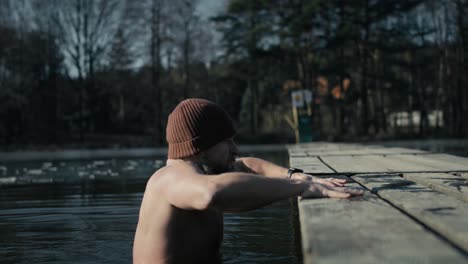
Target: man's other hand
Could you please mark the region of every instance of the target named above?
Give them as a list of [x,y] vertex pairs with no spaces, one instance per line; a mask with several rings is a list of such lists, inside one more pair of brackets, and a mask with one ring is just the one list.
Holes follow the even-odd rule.
[[360,196],[364,194],[364,190],[360,189],[344,187],[332,187],[318,183],[311,183],[307,189],[301,194],[301,198],[319,198],[323,197],[336,198],[349,198],[353,196]]
[[317,183],[331,187],[342,187],[346,183],[346,179],[328,178],[321,178],[313,176],[309,174],[301,173],[294,173],[291,178],[295,180],[308,181],[316,183]]

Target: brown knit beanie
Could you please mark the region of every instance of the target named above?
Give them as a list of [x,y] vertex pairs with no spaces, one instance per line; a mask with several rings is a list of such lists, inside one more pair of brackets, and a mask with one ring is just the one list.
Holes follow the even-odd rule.
[[183,100],[173,111],[169,116],[166,131],[166,137],[168,144],[168,159],[174,159],[185,158],[199,153],[211,147],[224,140],[234,136],[236,133],[232,120],[226,112],[218,105],[210,101],[203,99],[197,99],[196,98]]

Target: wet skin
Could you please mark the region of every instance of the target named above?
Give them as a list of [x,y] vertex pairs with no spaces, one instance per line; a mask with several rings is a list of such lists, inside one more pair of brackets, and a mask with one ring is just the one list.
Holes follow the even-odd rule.
[[221,211],[211,208],[207,210],[189,210],[177,208],[169,203],[163,194],[166,183],[165,177],[177,177],[178,174],[198,172],[203,173],[200,167],[204,165],[205,172],[220,173],[233,170],[237,148],[232,140],[228,139],[216,145],[192,161],[174,160],[168,160],[167,165],[156,172],[150,179],[147,185],[141,207],[139,221],[135,236],[133,255],[134,263],[220,263],[220,248],[223,237],[223,215]]

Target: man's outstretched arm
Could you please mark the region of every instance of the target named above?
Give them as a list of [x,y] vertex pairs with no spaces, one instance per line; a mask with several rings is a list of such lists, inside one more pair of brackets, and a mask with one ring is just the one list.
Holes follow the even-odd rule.
[[[263,175],[268,177],[281,178],[288,178],[288,168],[283,167],[268,161],[259,158],[249,157],[244,157],[236,159],[236,170],[244,172],[251,172],[256,174]],[[309,174],[301,173],[294,173],[291,178],[297,180],[310,181],[323,184],[329,186],[334,187],[338,187],[343,186],[346,180],[333,178],[329,178],[325,179],[313,176]]]
[[245,211],[255,209],[270,204],[274,202],[292,197],[297,197],[303,193],[309,188],[310,184],[306,182],[302,181],[263,177],[263,176],[253,174],[232,172],[208,177],[208,180],[217,186],[216,191],[213,196],[209,206],[225,211]]
[[245,172],[249,172],[269,177],[280,178],[286,178],[287,176],[288,169],[273,163],[259,158],[251,157],[244,157],[236,159],[236,171]]
[[171,175],[167,175],[164,180],[163,186],[160,186],[159,190],[163,191],[165,198],[173,205],[179,208],[189,210],[206,210],[212,208],[224,211],[244,211],[254,209],[286,198],[300,196],[304,198],[313,197],[324,197],[347,198],[353,195],[362,195],[362,191],[348,188],[334,188],[311,182],[285,179],[263,177],[255,174],[233,172],[216,175],[203,175],[193,171],[184,170]]

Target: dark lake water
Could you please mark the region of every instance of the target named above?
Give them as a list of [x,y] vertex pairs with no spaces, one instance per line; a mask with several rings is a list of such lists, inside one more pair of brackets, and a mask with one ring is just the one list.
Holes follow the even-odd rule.
[[[163,165],[164,161],[161,157],[148,158],[83,160],[16,162],[0,163],[0,264],[39,263],[131,263],[133,238],[137,222],[139,208],[147,179],[155,170]],[[296,207],[293,198],[247,213],[225,215],[225,234],[222,249],[223,263],[301,263],[300,232]],[[446,144],[422,142],[389,142],[385,145],[418,148],[435,152],[444,152],[468,157],[468,143],[445,145]],[[247,155],[265,158],[287,166],[287,154],[284,150],[258,153],[243,153]]]
[[[0,163],[0,264],[16,263],[131,263],[133,238],[137,222],[140,204],[147,179],[156,169],[163,165],[162,157],[150,159],[111,159],[101,160]],[[292,199],[279,202],[261,209],[245,213],[225,215],[225,234],[222,249],[223,263],[301,263],[301,251],[299,230],[296,207]],[[275,161],[286,166],[288,161],[286,151],[253,155]]]

